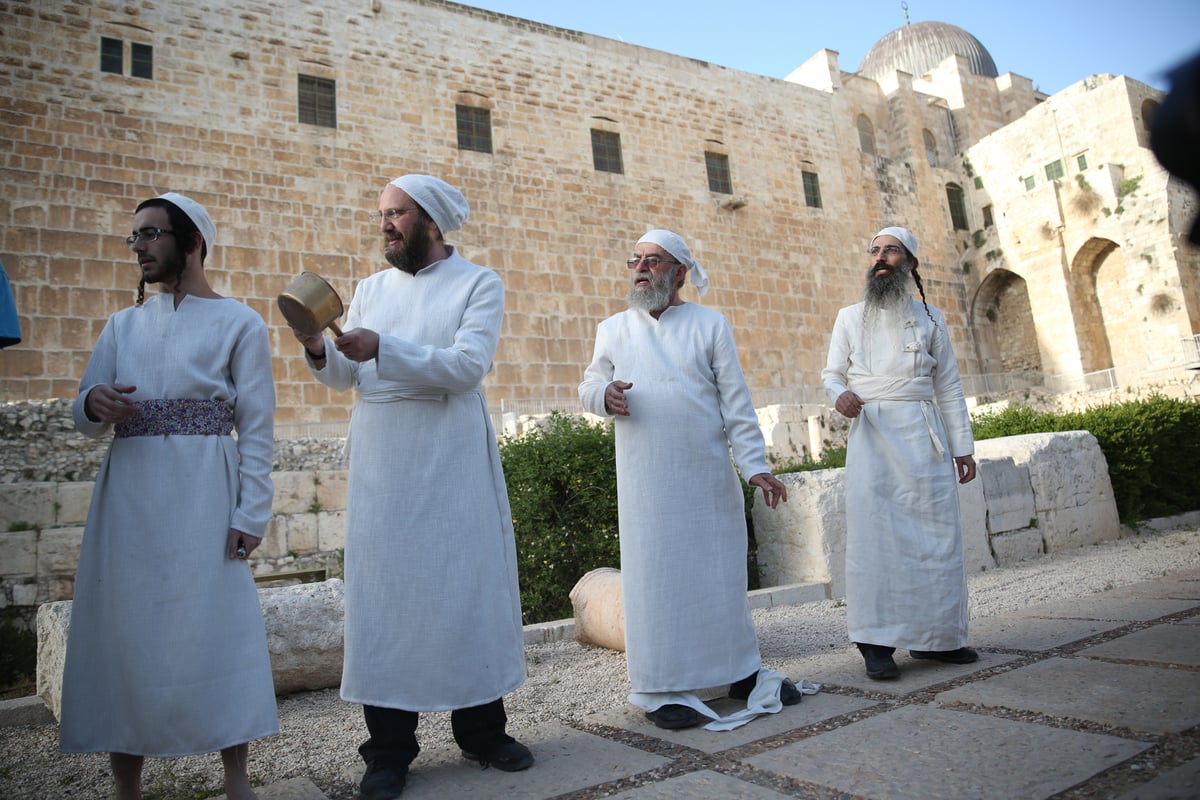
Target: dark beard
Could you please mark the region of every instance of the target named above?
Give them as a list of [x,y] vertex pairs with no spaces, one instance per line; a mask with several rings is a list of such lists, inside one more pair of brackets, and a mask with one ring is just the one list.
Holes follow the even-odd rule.
[[868,272],[864,293],[864,301],[869,308],[899,308],[911,294],[912,283],[910,267],[906,264],[885,277],[876,278],[873,274],[873,269]]
[[405,238],[399,248],[385,248],[385,257],[390,265],[414,276],[424,266],[432,244],[432,239],[425,225],[415,225]]
[[657,274],[651,272],[650,286],[642,289],[632,285],[627,296],[627,302],[630,308],[645,311],[649,313],[660,311],[666,308],[671,300],[672,287],[671,282],[673,275],[665,273]]

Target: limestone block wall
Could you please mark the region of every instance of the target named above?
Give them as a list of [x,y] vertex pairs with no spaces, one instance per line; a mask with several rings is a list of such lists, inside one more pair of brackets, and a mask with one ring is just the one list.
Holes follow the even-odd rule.
[[[958,487],[966,570],[976,571],[1005,566],[1052,552],[1116,539],[1122,534],[1105,459],[1094,436],[1083,431],[997,438],[976,442],[977,480]],[[756,504],[753,516],[762,585],[823,582],[832,598],[845,596],[845,548],[846,534],[844,469],[784,474],[779,478],[787,485],[789,501],[773,510]]]
[[[0,484],[0,607],[14,606],[28,608],[73,597],[74,580],[93,483],[89,482]],[[344,519],[346,500],[346,474],[344,469],[274,472],[275,493],[272,519],[263,542],[249,561],[256,576],[285,575],[305,570],[323,570],[328,578],[342,576],[341,555],[344,548]]]

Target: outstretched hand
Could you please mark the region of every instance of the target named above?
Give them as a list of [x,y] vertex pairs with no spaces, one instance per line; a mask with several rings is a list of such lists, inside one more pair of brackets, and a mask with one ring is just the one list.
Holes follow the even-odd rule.
[[780,501],[786,502],[787,498],[786,486],[779,480],[769,473],[760,473],[749,479],[748,483],[761,489],[763,493],[764,500],[769,508],[775,509]]

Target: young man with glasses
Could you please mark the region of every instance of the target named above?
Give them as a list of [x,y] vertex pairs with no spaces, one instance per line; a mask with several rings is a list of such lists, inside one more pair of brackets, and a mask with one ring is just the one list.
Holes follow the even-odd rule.
[[[847,539],[845,555],[848,633],[864,658],[867,676],[878,681],[896,679],[901,672],[892,655],[897,647],[908,649],[912,657],[965,665],[978,659],[977,653],[966,646],[968,615],[964,555],[956,483],[967,483],[976,476],[972,432],[959,372],[942,311],[927,304],[918,268],[916,237],[903,227],[882,229],[869,243],[864,301],[838,312],[823,378],[828,397],[839,413],[851,419],[845,473]],[[914,287],[921,293],[920,302],[911,295]]]
[[[660,728],[687,728],[707,722],[711,729],[728,729],[801,700],[800,689],[777,672],[763,669],[747,600],[747,533],[741,484],[730,460],[730,449],[739,469],[772,509],[786,499],[786,487],[770,473],[754,407],[739,362],[730,325],[722,314],[682,299],[679,293],[689,272],[700,296],[707,292],[707,275],[681,237],[667,230],[652,230],[640,239],[626,264],[630,272],[629,309],[604,320],[598,327],[593,358],[578,389],[586,411],[615,420],[622,591],[628,675],[633,689],[629,700]],[[723,718],[699,698],[697,691],[728,686],[730,696],[747,702],[747,708]]]
[[[267,328],[260,315],[239,301],[218,296],[205,277],[205,261],[214,244],[215,228],[205,208],[187,196],[171,192],[138,205],[126,243],[135,254],[141,277],[136,306],[115,313],[104,327],[81,381],[73,416],[78,431],[95,438],[113,430],[114,438],[97,477],[80,552],[63,680],[60,747],[63,752],[109,752],[118,800],[139,797],[144,757],[179,757],[221,750],[228,798],[254,798],[247,772],[248,741],[279,732],[275,696],[263,619],[247,556],[260,544],[271,517],[274,395]],[[160,290],[146,299],[147,283]]]
[[443,236],[460,229],[469,212],[464,196],[455,188],[434,176],[406,175],[385,185],[371,220],[379,227],[385,260],[392,266],[359,282],[350,305],[344,334],[334,339],[295,332],[316,378],[333,389],[358,391],[347,442],[349,464],[345,554],[345,660],[341,689],[343,700],[363,704],[369,739],[358,749],[368,767],[359,787],[363,800],[399,798],[411,763],[420,749],[415,735],[419,712],[450,711],[453,735],[465,756],[504,771],[520,771],[534,763],[530,750],[507,734],[503,696],[525,682],[525,666],[514,532],[497,444],[482,390],[499,339],[504,307],[504,286],[496,272],[468,261]]

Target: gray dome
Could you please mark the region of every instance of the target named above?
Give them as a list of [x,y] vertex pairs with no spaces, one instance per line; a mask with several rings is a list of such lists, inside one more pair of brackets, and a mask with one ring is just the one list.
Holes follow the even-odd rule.
[[915,77],[923,76],[951,55],[961,55],[968,60],[970,70],[973,74],[993,78],[999,76],[995,64],[989,52],[973,35],[958,27],[947,23],[928,21],[908,24],[886,35],[871,48],[859,67],[859,73],[876,81],[894,71],[903,71]]

